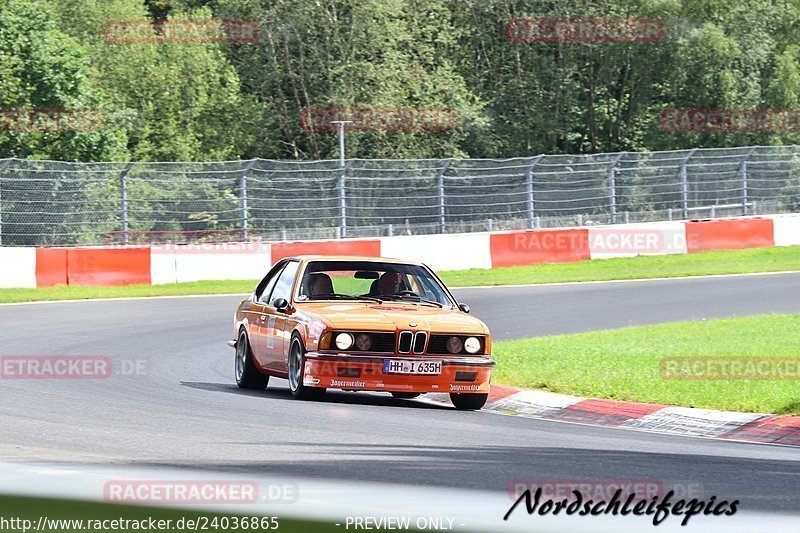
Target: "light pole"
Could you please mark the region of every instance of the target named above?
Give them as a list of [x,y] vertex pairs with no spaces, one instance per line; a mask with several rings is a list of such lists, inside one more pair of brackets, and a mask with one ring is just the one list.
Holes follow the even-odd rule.
[[354,121],[340,120],[330,122],[338,125],[339,141],[340,167],[344,169],[345,163],[345,124],[351,123]]
[[340,173],[338,182],[339,198],[340,236],[345,238],[347,233],[346,200],[345,177],[346,170],[345,159],[345,124],[353,122],[351,121],[339,120],[331,122],[338,125],[340,156]]

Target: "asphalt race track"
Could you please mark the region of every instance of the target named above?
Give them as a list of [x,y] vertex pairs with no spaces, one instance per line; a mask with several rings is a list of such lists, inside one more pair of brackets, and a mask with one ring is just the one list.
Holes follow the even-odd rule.
[[[467,412],[374,394],[331,392],[323,403],[292,401],[283,380],[274,380],[266,392],[239,391],[233,380],[233,351],[226,345],[238,296],[218,296],[0,306],[1,355],[92,355],[112,357],[117,375],[99,380],[0,380],[0,459],[98,464],[163,465],[288,476],[373,481],[505,491],[514,480],[548,479],[655,480],[685,484],[706,496],[742,500],[742,509],[797,513],[800,490],[800,449],[662,435]],[[619,283],[457,290],[455,294],[490,325],[497,340],[677,320],[737,316],[774,312],[800,312],[800,273]]]

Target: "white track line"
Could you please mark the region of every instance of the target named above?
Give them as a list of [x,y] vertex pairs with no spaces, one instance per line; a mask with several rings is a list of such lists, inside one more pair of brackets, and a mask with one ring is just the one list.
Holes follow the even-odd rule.
[[765,276],[787,274],[800,274],[800,270],[791,270],[789,271],[759,272],[751,273],[714,274],[691,276],[659,277],[653,278],[638,278],[632,279],[610,280],[581,281],[542,283],[499,285],[465,286],[457,286],[449,287],[453,290],[468,289],[489,289],[493,288],[536,287],[575,285],[606,284],[635,283],[639,283],[661,281],[684,280],[700,280],[712,278],[746,277],[749,276]]
[[6,306],[29,305],[56,304],[63,303],[98,302],[132,301],[139,300],[150,300],[169,299],[192,298],[225,297],[238,296],[244,298],[249,294],[241,293],[218,293],[216,294],[182,295],[138,296],[140,297],[120,297],[98,298],[75,299],[53,300],[43,300],[23,302],[0,303],[0,307]]
[[[451,286],[450,289],[455,291],[460,290],[513,288],[567,286],[572,285],[615,284],[632,283],[641,283],[661,281],[686,280],[699,280],[715,278],[722,278],[800,274],[800,270],[748,273],[720,274],[668,277],[630,279],[562,282],[474,286]],[[0,303],[0,307],[4,306],[90,302],[113,301],[151,300],[160,299],[198,298],[217,297],[227,297],[234,296],[247,297],[246,293],[220,293],[216,294],[182,295],[123,297],[95,298],[62,300],[46,300],[26,302]]]

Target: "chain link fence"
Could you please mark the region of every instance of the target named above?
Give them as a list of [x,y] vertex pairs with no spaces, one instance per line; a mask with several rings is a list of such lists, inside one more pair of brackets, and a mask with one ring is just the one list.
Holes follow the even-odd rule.
[[347,160],[343,168],[338,161],[278,161],[261,159],[205,163],[143,162],[76,163],[11,159],[0,160],[0,245],[15,245],[138,244],[164,242],[325,239],[412,234],[449,233],[715,217],[733,215],[800,211],[800,146],[756,147],[583,155],[549,155],[499,160],[471,159],[423,160]]

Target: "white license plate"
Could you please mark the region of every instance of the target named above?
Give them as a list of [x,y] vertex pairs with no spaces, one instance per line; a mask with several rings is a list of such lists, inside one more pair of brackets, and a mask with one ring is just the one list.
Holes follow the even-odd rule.
[[384,363],[384,373],[391,374],[412,374],[437,375],[441,373],[442,361],[425,361],[403,360],[391,360],[387,359]]

